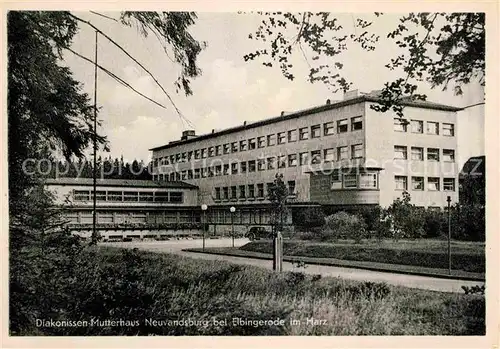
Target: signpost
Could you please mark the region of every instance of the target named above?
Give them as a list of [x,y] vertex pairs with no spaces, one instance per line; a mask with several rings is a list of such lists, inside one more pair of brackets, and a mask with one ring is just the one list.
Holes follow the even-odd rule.
[[275,235],[273,239],[273,270],[279,272],[283,271],[282,270],[283,252],[283,240],[282,235],[280,231],[278,231]]
[[231,217],[231,229],[232,243],[232,247],[234,247],[234,214],[236,210],[237,209],[233,206],[230,207]]
[[209,207],[205,204],[203,204],[202,203],[201,208],[203,215],[202,223],[203,239],[203,251],[205,248],[205,235],[206,217],[206,211],[208,208]]
[[449,275],[451,275],[451,229],[451,210],[450,206],[451,202],[451,197],[449,196],[447,196],[448,218],[448,263]]

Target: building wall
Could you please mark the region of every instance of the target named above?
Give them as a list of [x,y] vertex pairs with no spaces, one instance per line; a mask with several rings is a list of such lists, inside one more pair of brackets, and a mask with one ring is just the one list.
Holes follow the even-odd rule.
[[[266,159],[273,156],[296,154],[303,152],[308,152],[310,161],[312,151],[319,150],[324,157],[324,150],[328,148],[335,148],[335,153],[340,146],[348,146],[350,151],[350,145],[364,142],[364,129],[351,132],[351,117],[362,116],[364,124],[364,109],[363,102],[292,119],[279,121],[270,125],[261,126],[187,144],[181,144],[172,148],[157,151],[153,151],[153,160],[160,159],[179,153],[246,140],[263,136],[267,139],[267,135],[274,134],[276,138],[278,132],[286,132],[295,129],[297,133],[297,141],[284,143],[279,145],[267,146],[253,150],[239,151],[235,153],[199,160],[194,160],[190,163],[180,163],[173,166],[159,166],[154,174],[163,180],[162,175],[173,171],[181,172],[185,170],[234,162],[238,162],[239,174],[224,175],[198,179],[182,179],[183,181],[200,186],[199,201],[208,205],[215,205],[224,204],[224,201],[214,201],[216,187],[227,187],[261,183],[265,184],[273,181],[277,172],[283,174],[285,183],[295,179],[296,193],[295,201],[310,201],[309,177],[308,172],[310,165],[288,167],[288,160],[285,168],[267,170],[267,162],[263,171],[256,170],[252,173],[241,173],[239,163],[261,158]],[[337,134],[337,120],[348,118],[348,133]],[[324,136],[324,124],[328,122],[333,122],[334,131],[333,135]],[[299,140],[299,129],[303,127],[308,127],[309,140]],[[311,129],[312,125],[321,125],[319,138],[311,139]],[[244,204],[261,203],[262,200],[251,201],[246,199],[238,199],[234,204]]]
[[316,174],[312,173],[310,178],[311,188],[311,199],[318,203],[326,205],[361,205],[372,204],[376,205],[379,204],[380,198],[380,191],[377,189],[332,189],[330,176],[320,173]]
[[[405,118],[409,120],[422,120],[424,129],[422,134],[413,133],[409,124],[406,132],[394,131],[394,124],[395,112],[378,113],[370,109],[370,103],[366,103],[366,166],[382,166],[379,180],[380,190],[380,205],[389,206],[395,198],[401,197],[402,190],[396,190],[395,176],[406,176],[408,189],[414,204],[427,207],[431,206],[442,207],[446,206],[446,197],[450,195],[453,203],[458,201],[457,131],[456,112],[452,112],[429,109],[406,107],[404,111]],[[407,160],[395,159],[394,146],[405,146],[407,150]],[[439,122],[439,135],[426,134],[427,121]],[[440,191],[429,191],[428,177],[440,177]],[[440,159],[436,162],[426,160],[429,147],[439,149]],[[412,189],[412,177],[424,177],[424,191]],[[444,191],[443,186],[443,178],[455,178],[455,191]],[[412,147],[423,148],[424,161],[412,160]],[[447,162],[443,160],[443,149],[454,150],[455,162]],[[443,136],[443,123],[450,123],[454,125],[454,136]]]

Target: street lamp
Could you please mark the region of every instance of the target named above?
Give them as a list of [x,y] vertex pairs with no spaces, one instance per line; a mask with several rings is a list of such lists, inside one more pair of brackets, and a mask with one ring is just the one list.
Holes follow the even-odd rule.
[[448,259],[449,275],[451,275],[451,267],[452,269],[451,262],[451,211],[450,207],[451,201],[451,197],[449,196],[447,196],[448,218]]
[[205,248],[205,234],[206,216],[206,212],[208,208],[209,207],[205,204],[203,204],[202,203],[201,208],[203,214],[202,221],[203,240],[203,251]]
[[237,209],[233,206],[230,207],[231,217],[231,227],[232,243],[232,247],[234,247],[234,213],[236,210]]

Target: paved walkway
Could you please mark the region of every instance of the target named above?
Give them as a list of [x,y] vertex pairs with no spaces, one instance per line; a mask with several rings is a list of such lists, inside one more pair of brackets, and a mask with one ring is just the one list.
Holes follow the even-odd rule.
[[[468,286],[483,285],[484,282],[443,279],[431,277],[372,271],[350,268],[319,265],[309,265],[305,268],[297,268],[292,263],[283,262],[283,270],[288,271],[300,271],[309,274],[319,274],[326,276],[361,281],[384,282],[393,285],[444,292],[454,292],[463,293],[461,286]],[[172,253],[188,257],[209,260],[222,260],[233,263],[247,265],[252,265],[272,269],[272,261],[241,257],[226,256],[182,251],[182,249],[202,247],[202,240],[172,240],[174,241],[130,242],[105,243],[108,245],[130,248],[136,247],[145,250],[163,253]],[[231,239],[207,239],[205,247],[228,247],[232,246]],[[248,239],[235,239],[235,247],[241,246],[247,243]]]

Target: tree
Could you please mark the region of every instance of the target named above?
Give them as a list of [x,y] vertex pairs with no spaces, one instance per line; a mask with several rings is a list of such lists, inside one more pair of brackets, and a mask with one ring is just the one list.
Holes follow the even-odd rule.
[[284,225],[283,222],[286,218],[288,213],[287,204],[287,199],[289,194],[288,189],[284,183],[282,174],[276,174],[274,182],[269,186],[268,191],[268,198],[271,202],[272,212],[272,216],[271,220],[273,225],[273,233],[275,234],[279,231],[283,232]]
[[[484,85],[485,53],[485,13],[411,13],[401,17],[397,26],[387,34],[387,38],[394,41],[401,51],[399,55],[392,57],[385,67],[400,72],[401,76],[394,81],[386,82],[380,94],[380,104],[371,106],[374,110],[384,112],[391,109],[401,117],[403,116],[403,107],[401,103],[406,100],[425,100],[427,95],[417,93],[419,82],[426,81],[433,87],[447,88],[452,83],[456,94],[462,94],[462,86],[475,79]],[[370,32],[370,27],[375,21],[384,20],[382,13],[376,13],[368,20],[360,17],[352,18],[352,23],[343,24],[337,15],[326,12],[314,13],[258,12],[263,18],[261,24],[255,32],[250,34],[248,38],[263,42],[263,47],[244,56],[245,61],[260,60],[263,65],[270,67],[277,65],[285,77],[291,80],[295,78],[291,56],[299,50],[305,58],[310,67],[308,79],[311,83],[322,82],[333,92],[349,90],[351,84],[347,78],[341,74],[344,65],[339,59],[342,53],[357,45],[366,51],[372,51],[378,48],[380,36]]]
[[294,213],[294,225],[303,229],[307,229],[321,227],[325,225],[325,215],[322,207],[308,207],[301,209],[297,209]]
[[388,216],[390,220],[393,232],[393,237],[396,241],[402,238],[416,238],[425,236],[424,225],[425,221],[423,216],[424,212],[411,203],[411,197],[408,192],[404,191],[401,198],[397,198],[387,209]]

